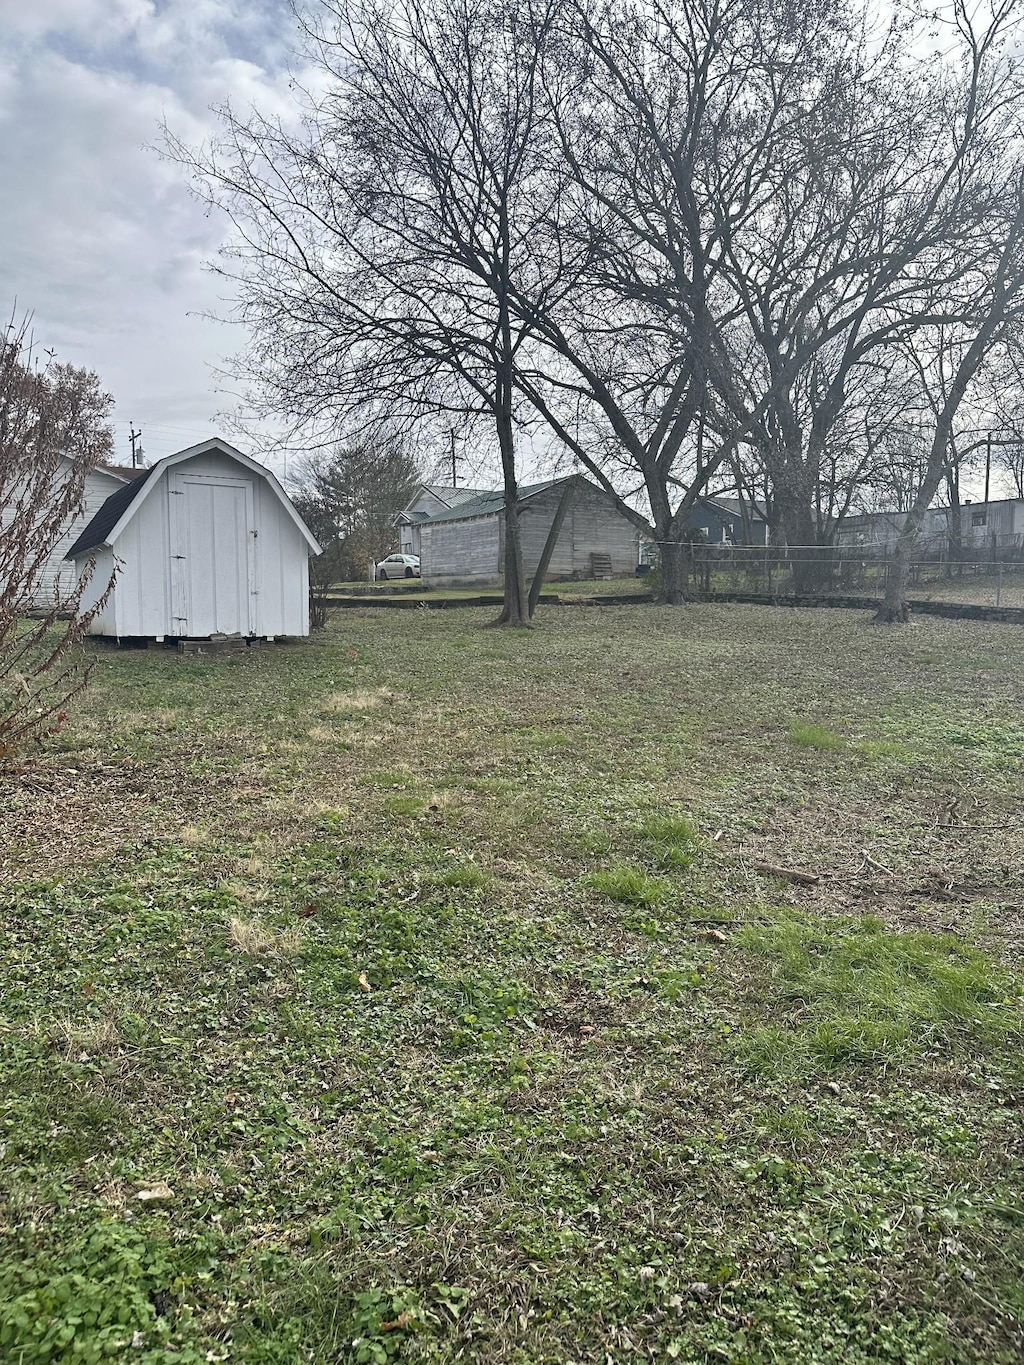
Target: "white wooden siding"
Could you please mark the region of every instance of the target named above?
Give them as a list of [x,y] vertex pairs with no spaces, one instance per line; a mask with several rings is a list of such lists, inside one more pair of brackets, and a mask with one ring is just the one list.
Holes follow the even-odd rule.
[[[49,556],[40,576],[33,598],[33,604],[43,610],[53,605],[58,582],[62,593],[66,594],[73,590],[77,580],[77,573],[73,565],[63,559],[68,549],[106,499],[124,485],[123,480],[104,471],[94,470],[87,474],[84,485],[82,511],[69,520],[60,539]],[[8,525],[12,515],[10,508],[0,508],[0,524]]]
[[[105,590],[115,569],[115,562],[112,550],[108,548],[95,551],[95,570],[84,590],[81,602],[82,612],[90,611]],[[113,637],[118,635],[114,613],[113,597],[110,597],[101,614],[95,620],[90,628],[90,634]],[[85,571],[88,560],[79,560],[75,562],[76,571]]]
[[257,610],[255,632],[260,635],[303,636],[309,634],[308,566],[309,548],[305,539],[270,485],[262,477],[255,480],[257,545],[256,564]]

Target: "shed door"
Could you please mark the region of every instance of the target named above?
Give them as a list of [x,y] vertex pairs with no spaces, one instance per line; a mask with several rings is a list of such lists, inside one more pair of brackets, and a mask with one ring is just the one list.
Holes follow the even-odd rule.
[[223,477],[170,473],[172,580],[173,612],[177,635],[203,637],[219,633],[248,635],[256,632],[256,611],[254,489],[250,481]]

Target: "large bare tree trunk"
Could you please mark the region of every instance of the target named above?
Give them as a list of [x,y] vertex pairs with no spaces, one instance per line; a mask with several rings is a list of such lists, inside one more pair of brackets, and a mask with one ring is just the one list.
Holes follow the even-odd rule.
[[876,621],[887,624],[904,624],[909,621],[909,606],[907,600],[907,592],[912,554],[917,538],[917,530],[910,534],[905,534],[905,525],[895,543],[892,559],[888,566],[883,602],[875,617]]
[[686,579],[687,575],[686,546],[677,539],[664,539],[665,533],[659,532],[661,573],[661,588],[657,598],[661,604],[675,606],[682,605],[685,601]]
[[495,417],[502,464],[505,507],[504,512],[504,600],[502,610],[494,625],[527,626],[530,621],[528,590],[523,562],[511,403],[512,390],[509,365],[503,364],[499,367],[496,389]]
[[499,625],[524,626],[529,624],[528,596],[523,565],[519,510],[516,501],[509,501],[506,506],[504,514],[504,602],[501,613],[494,624]]
[[955,571],[958,578],[963,576],[963,547],[962,520],[958,471],[951,467],[946,471],[946,479],[949,507],[947,518],[947,559],[946,576],[951,577],[954,571],[953,566],[955,562],[956,567]]
[[818,536],[817,527],[809,498],[795,487],[779,490],[776,496],[780,532],[788,548],[791,562],[793,591],[798,594],[818,591],[827,575],[822,563],[828,559],[827,549],[817,545]]

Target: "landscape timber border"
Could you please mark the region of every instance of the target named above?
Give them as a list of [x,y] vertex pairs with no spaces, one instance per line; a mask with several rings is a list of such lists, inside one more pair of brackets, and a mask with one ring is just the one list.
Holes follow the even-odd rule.
[[[747,593],[724,593],[690,598],[695,604],[716,602],[800,608],[824,608],[877,611],[881,599],[873,597],[822,594],[774,595]],[[365,595],[327,596],[327,607],[446,610],[461,608],[501,606],[504,598],[496,594],[451,598],[429,598],[416,595],[385,597]],[[922,599],[911,599],[908,604],[912,615],[929,615],[955,619],[988,621],[1024,626],[1024,608],[999,607]],[[584,597],[544,594],[539,598],[542,605],[584,607],[593,606],[654,605],[653,594],[599,594]]]

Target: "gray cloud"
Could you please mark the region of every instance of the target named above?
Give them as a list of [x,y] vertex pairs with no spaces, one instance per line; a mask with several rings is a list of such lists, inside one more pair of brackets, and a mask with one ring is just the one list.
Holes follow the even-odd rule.
[[217,280],[201,269],[226,235],[226,222],[207,215],[188,195],[179,170],[153,152],[162,119],[189,141],[201,140],[216,126],[209,107],[229,99],[241,107],[287,108],[288,64],[294,24],[283,0],[2,0],[0,4],[0,186],[0,306],[32,310],[37,337],[67,361],[95,368],[116,399],[122,455],[129,420],[144,426],[147,454],[153,459],[212,433],[217,412],[232,405],[211,370],[244,340],[236,329],[201,316],[228,311]]

